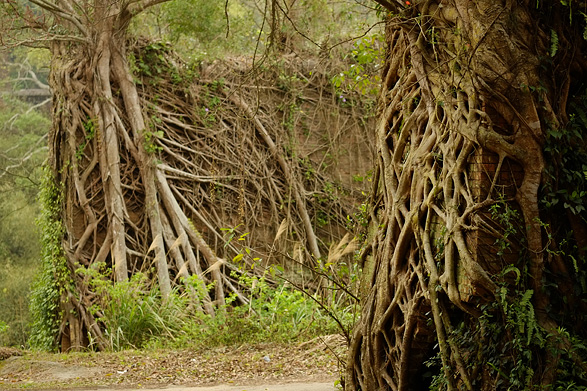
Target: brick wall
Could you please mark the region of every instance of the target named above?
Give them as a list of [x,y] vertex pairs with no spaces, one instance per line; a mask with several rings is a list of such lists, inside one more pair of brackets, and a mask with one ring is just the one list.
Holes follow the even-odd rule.
[[[475,202],[482,202],[489,197],[496,200],[502,198],[506,201],[508,206],[517,210],[518,206],[514,200],[517,190],[521,184],[524,174],[522,167],[517,162],[505,157],[500,167],[500,158],[498,154],[486,149],[478,148],[470,157],[467,171],[469,184]],[[473,257],[488,273],[493,274],[499,273],[507,264],[517,264],[520,257],[520,246],[515,244],[519,240],[520,234],[511,237],[512,241],[511,247],[499,254],[499,247],[496,243],[498,236],[483,228],[478,220],[485,220],[497,233],[504,232],[498,221],[493,221],[489,207],[472,214],[470,224],[478,229],[467,232],[467,243]],[[479,294],[469,282],[462,272],[458,272],[459,288],[462,298],[466,301],[471,300]],[[494,130],[502,134],[508,134],[508,124],[502,117],[488,110],[494,122]],[[516,225],[520,227],[518,232],[522,230],[523,225],[518,221]]]

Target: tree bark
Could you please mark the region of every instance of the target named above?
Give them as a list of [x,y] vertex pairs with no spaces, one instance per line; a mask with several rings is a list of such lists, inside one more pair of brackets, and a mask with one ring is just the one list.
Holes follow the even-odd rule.
[[[52,141],[50,163],[57,181],[64,187],[64,219],[66,232],[63,244],[69,269],[74,276],[79,268],[89,268],[98,261],[112,266],[115,282],[126,281],[129,275],[148,268],[151,256],[157,271],[158,285],[164,300],[171,294],[171,284],[167,241],[173,243],[181,236],[186,243],[180,252],[176,248],[170,256],[181,263],[185,254],[192,269],[186,273],[198,275],[205,284],[209,280],[201,270],[220,261],[188,222],[167,185],[167,179],[156,166],[155,155],[146,149],[148,127],[144,118],[144,109],[127,62],[127,41],[126,30],[130,3],[124,2],[111,3],[96,1],[93,14],[84,14],[93,20],[86,20],[88,41],[83,43],[57,42],[52,45],[53,59],[51,86],[54,92],[54,126],[49,137]],[[95,327],[96,321],[89,309],[94,302],[72,301],[76,294],[71,288],[83,293],[89,289],[74,277],[75,284],[63,290],[62,304],[70,315],[64,318],[61,330],[65,349],[79,350],[87,344],[86,332],[101,346],[106,346],[101,330]],[[224,301],[223,282],[219,273],[213,273],[212,279],[216,281],[216,297],[220,306]],[[194,256],[190,246],[198,248],[205,256],[203,266]],[[212,300],[208,295],[205,307],[207,312],[213,314]],[[180,220],[182,225],[168,226]]]
[[[225,307],[229,294],[246,304],[238,274],[262,274],[270,263],[285,264],[296,278],[304,281],[330,242],[338,242],[345,236],[348,210],[341,189],[325,176],[326,166],[312,161],[319,149],[330,148],[330,132],[339,137],[352,129],[361,129],[364,118],[356,108],[338,105],[335,92],[322,72],[291,78],[292,91],[271,86],[262,89],[238,88],[245,74],[235,67],[222,70],[232,75],[218,75],[212,80],[194,79],[195,69],[188,69],[165,44],[127,36],[128,22],[140,11],[161,1],[92,1],[77,3],[66,0],[58,2],[31,0],[54,17],[64,35],[52,36],[51,87],[54,93],[54,123],[50,133],[50,167],[59,186],[63,189],[62,216],[65,233],[62,244],[67,262],[66,279],[70,282],[62,285],[60,338],[62,349],[80,350],[91,342],[103,350],[108,344],[103,313],[96,311],[102,299],[91,282],[96,270],[106,271],[101,277],[116,285],[142,272],[155,281],[164,301],[176,290],[198,300],[192,307],[211,315]],[[344,121],[324,131],[324,124],[312,125],[322,131],[318,147],[307,153],[304,162],[295,150],[302,131],[293,127],[284,132],[285,115],[322,120],[346,111]],[[288,63],[266,79],[289,72]],[[258,245],[255,249],[244,246],[251,236]],[[307,115],[304,111],[318,109],[329,114]],[[318,216],[326,216],[328,223],[317,225]],[[286,232],[274,233],[282,221]],[[312,289],[329,289],[319,282]],[[296,142],[288,144],[289,131]],[[235,240],[222,234],[228,230]],[[295,255],[295,264],[287,254]]]
[[[388,48],[379,103],[381,112],[376,130],[379,178],[372,206],[372,227],[377,227],[366,248],[364,284],[370,288],[362,299],[362,317],[354,329],[345,378],[345,390],[410,390],[430,388],[433,383],[439,389],[491,390],[554,384],[561,354],[551,353],[570,342],[559,333],[561,326],[583,339],[586,333],[575,324],[557,321],[561,311],[574,311],[569,307],[552,311],[552,295],[559,295],[547,285],[568,277],[579,283],[579,275],[554,275],[547,261],[552,248],[545,238],[566,231],[567,222],[561,221],[563,228],[546,225],[550,211],[541,206],[549,162],[545,158],[545,146],[553,129],[565,132],[567,106],[557,103],[570,101],[569,91],[559,88],[569,78],[585,78],[585,44],[580,30],[563,17],[568,10],[560,4],[499,1],[452,1],[378,2],[390,11],[386,34]],[[534,336],[518,346],[514,323]],[[553,36],[572,44],[573,50],[553,49]],[[571,360],[584,371],[585,363],[571,353]],[[525,357],[522,365],[516,365],[506,357]],[[572,75],[560,73],[556,69],[574,69]],[[560,261],[570,266],[571,257]]]

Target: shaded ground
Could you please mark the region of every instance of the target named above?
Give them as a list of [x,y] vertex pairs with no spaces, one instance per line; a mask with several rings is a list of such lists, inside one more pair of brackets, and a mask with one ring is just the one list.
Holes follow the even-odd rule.
[[[188,349],[177,351],[127,351],[116,353],[88,353],[54,354],[23,352],[22,356],[12,356],[0,362],[0,389],[80,389],[99,386],[109,386],[116,389],[212,385],[222,384],[243,386],[274,385],[300,382],[333,383],[338,379],[339,368],[336,355],[344,355],[344,343],[339,336],[329,336],[294,346],[267,344],[229,348],[219,348],[203,351],[195,351]],[[6,353],[0,349],[0,357]]]

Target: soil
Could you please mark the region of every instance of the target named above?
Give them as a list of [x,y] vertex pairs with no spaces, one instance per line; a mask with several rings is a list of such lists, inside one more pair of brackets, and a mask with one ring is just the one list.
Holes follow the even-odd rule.
[[334,383],[339,377],[340,366],[337,357],[344,357],[346,346],[341,336],[327,336],[293,346],[287,345],[265,344],[235,347],[224,347],[198,351],[190,349],[176,350],[127,351],[112,353],[97,352],[58,354],[41,353],[0,348],[0,390],[20,389],[77,390],[100,387],[115,389],[144,388],[150,389],[177,386],[188,387],[222,385],[254,386],[296,383]]

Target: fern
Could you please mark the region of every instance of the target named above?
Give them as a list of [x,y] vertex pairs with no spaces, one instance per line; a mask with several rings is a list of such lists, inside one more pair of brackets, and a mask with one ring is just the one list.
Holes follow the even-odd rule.
[[551,41],[550,52],[550,56],[553,57],[555,56],[558,50],[559,42],[558,36],[556,32],[555,31],[551,29]]
[[522,296],[520,303],[520,319],[517,321],[519,322],[520,334],[524,334],[524,328],[526,328],[526,337],[527,345],[530,346],[533,337],[539,326],[536,320],[535,315],[534,308],[531,302],[531,299],[533,294],[533,290],[526,290]]

